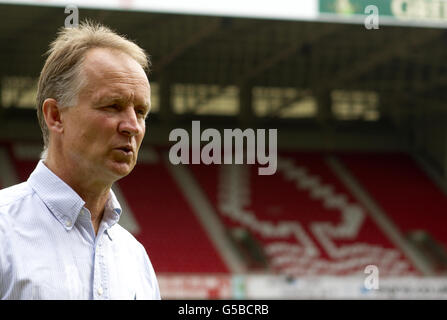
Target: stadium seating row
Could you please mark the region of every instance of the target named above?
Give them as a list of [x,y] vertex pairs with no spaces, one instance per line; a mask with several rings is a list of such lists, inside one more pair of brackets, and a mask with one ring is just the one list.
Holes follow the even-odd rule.
[[[277,174],[269,176],[257,175],[257,165],[190,165],[185,167],[203,194],[211,209],[201,214],[214,214],[230,241],[219,246],[213,236],[214,228],[198,215],[196,199],[185,196],[171,172],[164,148],[146,148],[141,151],[139,163],[131,174],[118,182],[117,186],[128,209],[125,213],[135,226],[129,229],[146,248],[157,271],[164,273],[236,273],[230,259],[223,251],[230,250],[247,271],[287,274],[299,276],[324,275],[353,275],[362,273],[367,265],[378,265],[381,275],[400,276],[424,274],[415,259],[422,256],[412,256],[402,244],[407,234],[422,229],[429,233],[445,251],[447,247],[447,236],[443,230],[446,220],[447,199],[440,189],[422,172],[409,156],[401,154],[341,154],[330,157],[347,171],[351,180],[355,180],[365,194],[387,214],[380,224],[372,208],[367,206],[345,182],[346,181],[323,153],[280,152]],[[10,167],[17,182],[26,180],[39,159],[39,147],[31,144],[3,143],[0,147],[3,153],[2,167]],[[0,175],[0,186],[11,184],[12,178],[5,182]]]

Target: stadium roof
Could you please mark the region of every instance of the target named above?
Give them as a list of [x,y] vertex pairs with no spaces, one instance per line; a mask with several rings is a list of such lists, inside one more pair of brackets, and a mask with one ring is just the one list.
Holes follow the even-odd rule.
[[[162,75],[167,75],[176,82],[189,83],[237,84],[250,82],[256,85],[310,88],[317,86],[321,88],[390,88],[390,82],[399,83],[399,78],[410,89],[425,86],[428,71],[444,66],[445,31],[441,29],[386,27],[376,30],[366,30],[363,25],[351,25],[302,21],[234,18],[228,17],[95,9],[80,8],[80,19],[91,18],[100,21],[135,40],[151,54],[153,62],[153,76],[156,80]],[[2,44],[0,71],[2,75],[22,75],[37,76],[42,66],[44,52],[67,16],[61,7],[8,5],[3,4],[0,11],[0,40]],[[404,68],[405,72],[396,72],[384,71]]]
[[[161,115],[170,114],[162,109],[167,105],[181,113],[181,105],[186,104],[186,113],[197,114],[207,109],[207,102],[212,101],[214,106],[219,105],[214,99],[224,97],[234,102],[225,104],[245,123],[254,126],[252,114],[273,118],[275,127],[281,126],[277,118],[306,118],[320,131],[313,138],[300,140],[324,141],[319,135],[335,111],[339,119],[381,120],[416,112],[415,104],[431,104],[425,111],[439,114],[445,100],[447,69],[446,31],[442,28],[430,28],[381,25],[379,29],[367,30],[362,23],[330,23],[320,19],[285,19],[232,17],[228,15],[182,14],[157,11],[96,9],[79,7],[79,19],[89,18],[101,22],[137,41],[151,56],[153,68],[149,77],[157,92],[154,96],[162,108]],[[44,62],[44,53],[67,17],[61,2],[51,1],[60,6],[51,6],[49,1],[27,2],[40,5],[0,4],[0,72],[4,94],[9,82],[21,77],[21,85],[12,85],[18,96],[32,87],[32,81],[28,82],[25,77],[37,78]],[[345,10],[354,17],[360,10],[355,6],[342,7],[343,2],[350,4],[362,2],[337,1],[321,0],[319,8]],[[377,134],[378,130],[373,128],[377,142],[396,145],[401,142]],[[358,127],[349,136],[350,141],[357,141]],[[139,1],[114,1],[125,6]],[[297,124],[293,121],[294,134],[290,136],[296,141]],[[264,125],[266,120],[256,118],[257,125]],[[323,143],[332,144],[333,131],[328,130],[331,140]],[[300,122],[300,131],[307,127]],[[147,3],[162,3],[155,0]]]

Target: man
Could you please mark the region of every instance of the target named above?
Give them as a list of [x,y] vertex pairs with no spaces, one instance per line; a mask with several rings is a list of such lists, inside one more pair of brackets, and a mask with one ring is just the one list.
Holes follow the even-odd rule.
[[44,148],[43,157],[27,181],[0,191],[0,299],[160,299],[158,284],[150,261],[143,246],[129,233],[117,224],[121,214],[121,208],[111,188],[114,182],[130,173],[135,166],[139,148],[145,133],[145,120],[150,108],[150,87],[145,71],[148,67],[148,59],[144,51],[134,43],[120,36],[103,26],[85,22],[78,28],[64,28],[50,47],[49,54],[39,79],[37,102],[38,117],[43,132]]

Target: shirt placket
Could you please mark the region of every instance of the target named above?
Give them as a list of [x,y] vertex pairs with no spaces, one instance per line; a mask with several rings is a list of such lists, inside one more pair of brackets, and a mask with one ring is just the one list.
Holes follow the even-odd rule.
[[95,252],[94,275],[94,279],[93,283],[94,285],[93,292],[93,296],[95,300],[109,299],[108,277],[106,263],[104,238],[103,233],[98,240],[96,244]]

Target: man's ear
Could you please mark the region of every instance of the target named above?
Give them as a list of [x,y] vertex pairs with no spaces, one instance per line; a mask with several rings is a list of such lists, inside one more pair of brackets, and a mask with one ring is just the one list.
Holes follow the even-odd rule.
[[45,120],[46,123],[49,131],[55,131],[61,133],[63,132],[63,125],[61,117],[61,110],[58,106],[56,100],[52,98],[47,98],[43,103],[42,109]]

